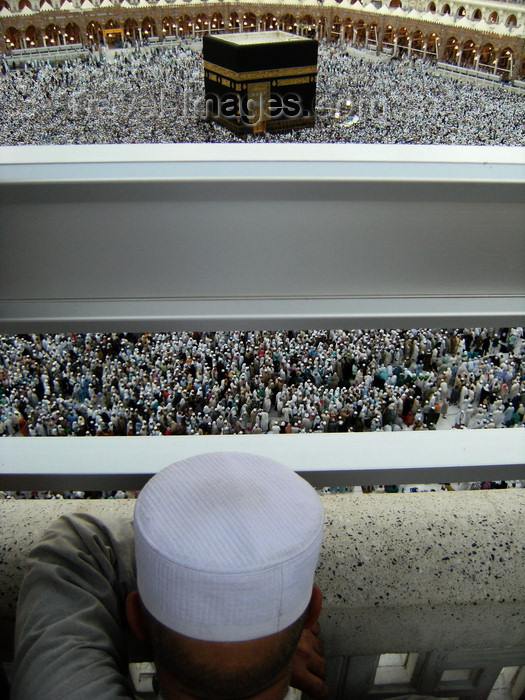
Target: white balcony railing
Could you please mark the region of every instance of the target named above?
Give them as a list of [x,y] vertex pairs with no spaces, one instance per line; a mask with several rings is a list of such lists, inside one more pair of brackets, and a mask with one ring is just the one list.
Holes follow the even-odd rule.
[[316,487],[379,484],[419,483],[525,479],[525,430],[516,428],[492,430],[443,430],[437,431],[278,435],[162,436],[140,437],[41,437],[0,439],[0,489],[51,489],[62,490],[136,489],[141,487],[149,477],[172,462],[203,452],[220,451],[251,452],[279,460],[302,475]]
[[253,144],[164,144],[158,145],[7,147],[0,149],[1,290],[0,295],[0,332],[111,331],[242,329],[507,326],[522,325],[525,317],[525,240],[523,236],[525,165],[522,149],[493,147]]

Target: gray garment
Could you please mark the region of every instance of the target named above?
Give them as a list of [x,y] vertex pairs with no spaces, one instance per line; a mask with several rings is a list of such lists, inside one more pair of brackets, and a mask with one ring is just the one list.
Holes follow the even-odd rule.
[[[136,698],[128,674],[128,652],[129,632],[124,607],[126,596],[136,588],[133,531],[132,521],[123,519],[100,519],[86,513],[59,517],[27,558],[28,569],[21,586],[17,610],[15,641],[15,666],[11,700],[132,700]],[[418,700],[424,696],[404,696],[398,700]],[[298,692],[291,689],[286,699]]]
[[62,517],[55,522],[28,557],[28,569],[21,587],[17,610],[15,641],[15,666],[11,700],[94,700],[132,699],[135,695],[127,678],[128,666],[126,623],[124,604],[127,594],[137,588],[134,570],[133,531],[130,520],[101,520],[85,513]]

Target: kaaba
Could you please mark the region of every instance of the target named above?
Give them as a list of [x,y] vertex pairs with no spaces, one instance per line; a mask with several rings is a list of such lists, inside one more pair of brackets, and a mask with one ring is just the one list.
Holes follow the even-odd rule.
[[205,86],[206,116],[236,133],[263,133],[267,131],[282,131],[313,126],[315,121],[315,107],[318,41],[281,31],[225,34],[220,36],[206,34],[203,38],[203,51]]

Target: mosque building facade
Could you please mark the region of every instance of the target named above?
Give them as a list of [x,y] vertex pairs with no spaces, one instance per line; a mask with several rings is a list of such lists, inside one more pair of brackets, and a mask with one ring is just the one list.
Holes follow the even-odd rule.
[[32,50],[78,44],[98,46],[104,43],[139,40],[162,44],[183,37],[200,37],[207,34],[280,30],[315,39],[346,43],[399,57],[431,58],[453,65],[499,75],[506,81],[525,78],[525,3],[490,0],[330,0],[303,0],[260,4],[249,0],[234,3],[197,0],[37,0],[0,0],[0,51]]

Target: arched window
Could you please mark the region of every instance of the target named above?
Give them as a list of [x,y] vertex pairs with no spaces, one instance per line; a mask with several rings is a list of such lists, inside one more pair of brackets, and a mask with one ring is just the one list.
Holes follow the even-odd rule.
[[322,17],[317,21],[317,34],[319,38],[323,38],[327,36],[327,31],[325,23],[325,19],[326,18]]
[[58,45],[61,43],[60,38],[62,33],[59,27],[55,24],[49,24],[45,30],[45,37],[48,44],[54,45]]
[[394,30],[392,26],[388,25],[386,29],[385,30],[383,38],[383,45],[393,47],[394,41]]
[[149,17],[145,17],[142,22],[142,33],[144,37],[149,38],[157,36],[156,26],[154,20]]
[[138,25],[135,19],[131,18],[127,18],[124,24],[124,33],[126,40],[131,42],[139,38]]
[[286,14],[282,16],[280,22],[282,30],[288,32],[292,33],[296,33],[297,29],[297,25],[296,20],[294,16],[290,14]]
[[457,14],[458,17],[462,17],[466,16],[466,11],[464,7],[462,6],[458,9]]
[[492,72],[496,60],[496,56],[494,48],[492,44],[488,43],[481,47],[478,65],[478,70],[483,70],[488,72]]
[[230,15],[229,24],[229,28],[230,30],[234,30],[239,28],[239,18],[237,13],[233,11]]
[[435,33],[431,33],[427,38],[427,54],[435,55],[437,59],[437,52],[438,54],[437,47],[438,38]]
[[120,23],[115,20],[111,19],[106,22],[105,26],[105,30],[109,30],[104,35],[104,39],[106,44],[110,46],[120,46],[123,39],[123,32],[125,31],[120,29]]
[[498,23],[499,20],[498,13],[495,11],[491,13],[489,17],[489,23]]
[[365,24],[363,20],[359,20],[358,22],[354,24],[355,36],[355,43],[359,45],[364,45],[366,40],[366,28]]
[[340,39],[341,23],[341,19],[336,15],[333,20],[332,24],[331,33],[331,37],[332,41],[336,41]]
[[[162,27],[161,31],[163,36],[169,36],[176,33],[175,30],[176,26],[173,20],[173,18],[168,16],[162,19]],[[124,28],[126,34],[126,22]]]
[[215,12],[212,17],[211,22],[211,31],[212,33],[219,30],[224,29],[224,22],[223,17],[221,13]]
[[66,43],[80,43],[81,39],[80,38],[80,30],[77,24],[73,22],[71,22],[66,25],[65,29],[65,33],[64,35]]
[[369,26],[367,30],[367,41],[369,46],[372,45],[373,47],[377,46],[378,36],[378,26],[376,22],[372,22]]
[[[271,13],[266,13],[261,19],[261,29],[264,31],[272,31],[276,29],[278,25],[276,17]],[[304,18],[299,22],[304,25],[305,21]]]
[[20,31],[14,27],[9,27],[5,34],[5,38],[6,44],[8,49],[18,49],[22,48],[22,44]]
[[344,24],[344,32],[345,40],[347,41],[351,41],[353,32],[353,23],[351,19],[352,18],[346,18]]
[[30,25],[25,31],[26,46],[31,47],[43,46],[44,42],[40,30],[35,27],[34,25]]
[[513,68],[513,61],[514,55],[513,50],[508,47],[502,49],[497,60],[497,74],[501,75],[504,80],[506,81],[510,80],[511,75]]
[[514,27],[517,26],[517,20],[515,15],[511,14],[512,15],[509,15],[506,21],[506,26],[510,27]]
[[302,32],[304,36],[313,37],[315,36],[315,31],[316,23],[314,18],[310,15],[306,15],[300,19],[300,23],[302,26]]
[[11,9],[9,3],[8,4],[7,0],[0,0],[0,11],[4,9],[9,10]]
[[179,17],[177,21],[179,35],[184,36],[190,36],[192,31],[192,21],[190,17],[186,14]]
[[436,6],[434,2],[430,2],[428,7],[428,11],[434,13],[436,12]]
[[442,8],[442,13],[443,15],[450,14],[450,6],[447,4],[445,4]]
[[402,6],[401,0],[390,0],[389,7],[394,9],[395,8],[401,8]]
[[423,33],[419,30],[412,34],[411,49],[413,55],[418,56],[423,53]]
[[482,18],[482,14],[480,9],[476,9],[473,14],[472,18],[474,19],[472,20],[481,20]]
[[24,9],[24,8],[28,8],[31,9],[31,4],[29,0],[20,0],[18,6],[18,8],[20,11]]
[[475,44],[473,40],[469,40],[464,43],[462,50],[461,57],[461,65],[468,68],[474,66],[475,56]]
[[459,50],[458,43],[454,37],[450,37],[447,41],[444,53],[444,61],[450,63],[456,63]]
[[93,21],[87,24],[87,37],[89,42],[92,43],[98,44],[102,43],[103,37],[102,33],[102,29],[99,23]]
[[409,41],[408,30],[405,26],[397,30],[396,34],[397,42],[397,46],[398,56],[401,57],[408,53],[408,49]]
[[242,22],[242,27],[244,32],[253,32],[257,30],[256,21],[256,15],[250,12],[248,12],[243,15]]
[[196,31],[199,35],[208,34],[209,25],[207,17],[205,14],[202,13],[197,15],[196,20]]

